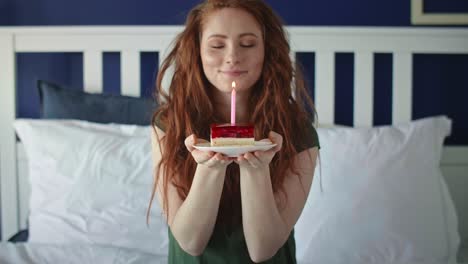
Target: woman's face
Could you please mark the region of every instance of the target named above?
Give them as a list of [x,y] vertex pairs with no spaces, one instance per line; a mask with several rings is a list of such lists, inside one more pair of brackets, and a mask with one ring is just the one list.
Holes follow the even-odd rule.
[[212,13],[205,19],[203,24],[200,48],[202,64],[205,75],[212,85],[222,92],[230,92],[232,82],[236,81],[236,91],[242,92],[247,91],[255,84],[261,75],[264,59],[264,43],[261,29],[254,17],[247,12],[241,9],[231,8],[223,8]]

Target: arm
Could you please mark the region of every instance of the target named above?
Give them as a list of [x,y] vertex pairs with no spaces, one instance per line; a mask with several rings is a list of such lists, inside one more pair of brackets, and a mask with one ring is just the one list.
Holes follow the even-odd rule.
[[[224,183],[226,168],[230,161],[225,157],[218,154],[201,152],[192,148],[196,141],[196,137],[192,136],[186,139],[185,144],[198,164],[196,170],[190,190],[186,199],[182,201],[178,194],[175,186],[169,181],[167,194],[169,214],[165,216],[169,226],[175,238],[183,250],[192,255],[199,255],[203,252],[211,237],[216,221],[220,199]],[[157,141],[156,135],[152,134],[153,158],[156,165],[160,162],[162,152]],[[158,179],[157,190],[158,200],[162,208],[164,199],[162,193],[163,179],[164,175]],[[159,138],[162,138],[164,132],[156,128]]]
[[244,234],[249,254],[254,262],[262,262],[274,256],[287,240],[304,207],[311,186],[315,168],[318,151],[316,147],[298,153],[294,159],[295,164],[299,174],[299,177],[288,170],[284,183],[284,187],[287,197],[286,203],[282,211],[279,210],[277,202],[279,194],[273,192],[268,165],[274,155],[281,147],[281,139],[274,140],[278,145],[276,149],[266,152],[247,153],[238,160],[240,167],[242,209]]

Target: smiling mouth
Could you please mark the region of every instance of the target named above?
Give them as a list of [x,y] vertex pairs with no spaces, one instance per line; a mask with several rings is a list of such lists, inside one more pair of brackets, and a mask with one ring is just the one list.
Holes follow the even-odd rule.
[[243,74],[247,73],[247,71],[219,71],[222,73],[228,76],[233,77],[237,77]]

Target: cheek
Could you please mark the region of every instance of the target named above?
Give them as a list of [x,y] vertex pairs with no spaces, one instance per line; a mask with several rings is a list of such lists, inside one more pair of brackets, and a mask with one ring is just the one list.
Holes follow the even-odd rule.
[[220,57],[219,55],[208,52],[203,52],[201,56],[202,56],[202,62],[205,68],[206,67],[211,67],[218,66],[220,62]]
[[256,66],[261,70],[263,66],[264,62],[264,58],[262,56],[257,62]]
[[255,68],[257,73],[260,74],[263,68],[264,61],[264,57],[262,56],[257,56],[254,61],[253,67]]
[[261,76],[262,75],[263,67],[263,57],[259,58],[255,58],[257,59],[253,62],[252,67],[254,70],[252,77],[253,77],[254,82],[257,82]]

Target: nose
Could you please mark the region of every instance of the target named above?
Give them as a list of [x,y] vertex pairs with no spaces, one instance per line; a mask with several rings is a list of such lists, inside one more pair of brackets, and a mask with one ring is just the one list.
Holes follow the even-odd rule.
[[240,62],[240,58],[239,49],[236,47],[231,46],[228,50],[226,57],[226,63],[232,65],[238,64]]

